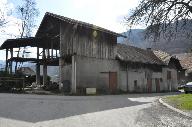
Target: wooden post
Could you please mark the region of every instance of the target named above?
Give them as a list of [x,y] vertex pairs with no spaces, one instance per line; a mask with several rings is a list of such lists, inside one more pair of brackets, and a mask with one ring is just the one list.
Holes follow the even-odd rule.
[[[12,59],[10,62],[10,74],[12,74]],[[9,58],[13,58],[13,48],[10,49],[11,57]],[[15,72],[16,74],[16,71]]]
[[56,59],[58,56],[57,52],[58,53],[57,49],[56,48]]
[[36,71],[36,84],[39,85],[40,85],[40,70],[39,57],[39,48],[37,46],[37,58]]
[[47,65],[45,63],[43,66],[43,85],[45,86],[47,83]]
[[53,59],[53,41],[51,41],[51,59]]
[[47,83],[47,67],[46,62],[45,49],[43,49],[43,85],[46,85]]
[[50,58],[50,51],[51,50],[47,49],[47,58]]
[[8,72],[8,49],[6,49],[6,62],[5,71]]
[[24,93],[25,83],[25,76],[23,79],[23,91]]

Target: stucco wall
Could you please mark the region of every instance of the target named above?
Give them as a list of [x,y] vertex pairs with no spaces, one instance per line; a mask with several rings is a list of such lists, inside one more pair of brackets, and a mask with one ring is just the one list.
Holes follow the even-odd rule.
[[[75,73],[77,74],[72,75],[73,69],[73,64],[71,65],[66,65],[62,66],[62,62],[60,62],[61,67],[60,65],[61,73],[60,71],[62,81],[64,81],[68,80],[73,89],[77,88],[97,88],[98,90],[102,90],[108,92],[109,90],[109,72],[117,72],[117,89],[119,89],[126,92],[128,89],[128,92],[149,92],[149,86],[147,83],[147,79],[150,79],[152,83],[150,92],[157,92],[157,85],[156,80],[160,81],[159,82],[160,87],[160,92],[167,91],[175,91],[177,88],[177,72],[175,69],[165,68],[162,69],[162,72],[155,72],[152,70],[148,68],[142,68],[133,69],[129,67],[128,68],[128,73],[126,68],[122,69],[122,67],[119,62],[120,61],[114,60],[102,59],[92,58],[80,56],[76,56],[74,57],[75,63]],[[167,72],[170,71],[171,73],[171,79],[167,79]],[[73,79],[77,80],[76,81],[75,87],[73,84],[74,84]]]
[[[152,83],[151,88],[151,92],[157,92],[157,89],[158,87],[156,83],[156,80],[158,80],[159,84],[159,90],[160,92],[169,91],[173,91],[177,90],[177,71],[174,69],[167,68],[163,68],[161,72],[155,72],[147,68],[142,68],[134,69],[128,68],[128,74],[127,71],[120,71],[119,74],[120,79],[119,84],[120,89],[123,91],[127,91],[127,84],[128,82],[128,91],[131,92],[148,92],[148,88],[149,86],[147,84],[147,79],[150,79]],[[171,71],[171,78],[169,81],[167,78],[167,71]],[[136,80],[136,87],[135,87],[134,83]],[[127,82],[127,77],[128,77],[128,81]],[[124,70],[126,70],[125,68]]]
[[[163,68],[162,73],[162,75],[163,79],[162,77],[164,85],[164,90],[167,91],[173,91],[177,90],[178,83],[177,82],[177,71],[174,69],[167,68]],[[169,79],[171,80],[167,79],[167,72],[170,71],[171,73],[171,79]]]
[[117,81],[118,83],[119,71],[119,62],[116,60],[101,59],[84,57],[82,56],[76,56],[76,80],[77,88],[80,87],[85,87],[83,88],[89,87],[96,88],[104,90],[108,90],[109,84],[109,73],[107,72],[117,72]]

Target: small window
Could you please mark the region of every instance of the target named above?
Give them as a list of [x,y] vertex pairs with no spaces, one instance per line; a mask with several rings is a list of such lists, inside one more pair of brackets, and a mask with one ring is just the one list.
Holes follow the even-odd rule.
[[137,80],[134,80],[134,89],[137,90]]
[[167,79],[171,79],[171,71],[167,71]]

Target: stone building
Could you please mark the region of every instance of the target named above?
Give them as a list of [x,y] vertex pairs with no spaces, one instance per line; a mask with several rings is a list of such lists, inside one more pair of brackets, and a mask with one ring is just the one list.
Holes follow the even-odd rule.
[[[39,83],[40,69],[41,64],[43,67],[43,85],[46,85],[47,79],[47,66],[59,66],[59,82],[61,91],[76,93],[84,91],[87,88],[96,88],[98,92],[111,93],[115,93],[119,91],[132,92],[152,92],[175,91],[177,87],[177,72],[175,68],[170,67],[161,60],[150,50],[145,50],[134,47],[121,44],[117,44],[117,37],[125,37],[122,35],[111,31],[94,25],[47,12],[44,17],[40,25],[35,37],[31,38],[7,40],[1,47],[1,49],[6,49],[7,53],[11,50],[11,58],[6,57],[7,61],[17,60],[18,61],[31,61],[36,63],[36,76],[37,84]],[[13,48],[17,48],[23,46],[37,47],[37,58],[13,58]],[[6,67],[8,68],[8,62],[7,62]],[[10,62],[10,66],[13,64]]]

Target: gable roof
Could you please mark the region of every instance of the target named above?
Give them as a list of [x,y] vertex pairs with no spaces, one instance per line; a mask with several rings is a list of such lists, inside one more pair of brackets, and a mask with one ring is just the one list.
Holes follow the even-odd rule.
[[[85,27],[91,29],[100,31],[106,33],[119,37],[125,37],[126,39],[126,36],[120,34],[106,29],[92,24],[80,21],[66,17],[52,13],[48,12],[46,12],[44,16],[43,20],[46,19],[44,18],[49,16],[58,20],[64,22],[75,25]],[[42,24],[41,22],[41,24],[40,27]],[[37,32],[38,34],[38,31]]]
[[176,70],[181,70],[185,69],[182,64],[181,60],[179,60],[177,55],[172,55],[165,52],[161,50],[153,50],[153,53],[161,60],[165,63],[165,64],[170,66],[174,64],[174,66],[178,69]]
[[165,63],[158,58],[150,49],[150,51],[135,47],[123,44],[117,44],[117,55],[118,59],[122,60],[120,61],[130,62],[134,62],[146,64],[150,64],[165,65]]
[[171,55],[166,52],[165,52],[161,50],[153,50],[153,53],[161,60],[168,65],[169,62],[171,57],[173,57]]
[[192,53],[181,53],[179,54],[175,54],[180,61],[182,67],[187,70],[188,73],[191,73],[192,71]]

